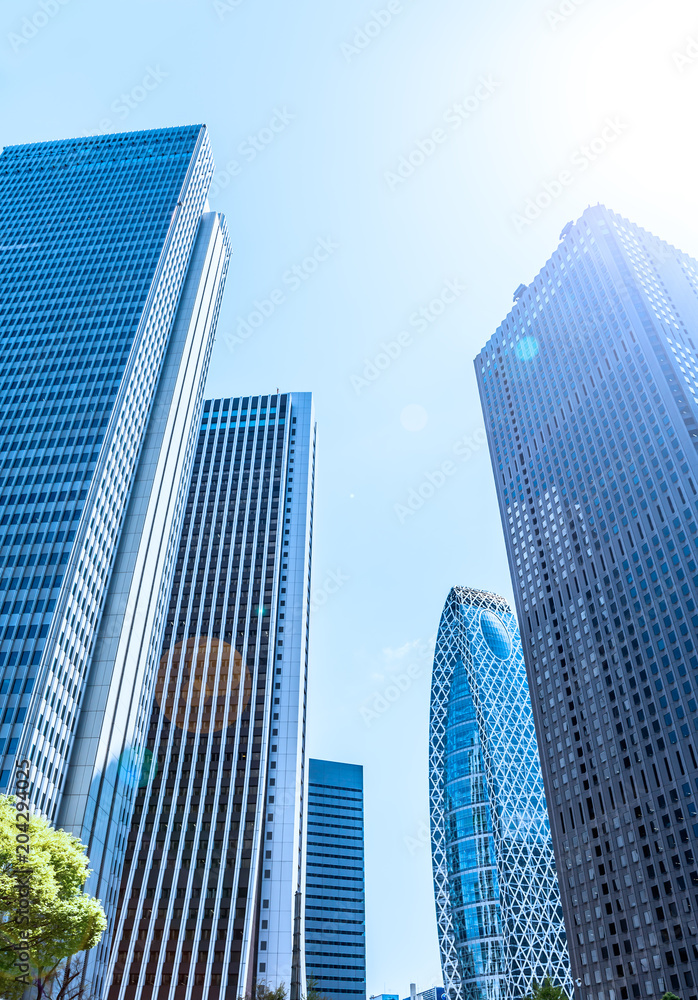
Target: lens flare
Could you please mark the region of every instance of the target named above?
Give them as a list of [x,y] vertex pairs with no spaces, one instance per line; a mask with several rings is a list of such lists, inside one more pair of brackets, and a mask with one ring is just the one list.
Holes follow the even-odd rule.
[[239,709],[244,710],[249,706],[252,686],[252,677],[250,671],[245,672],[241,706],[240,701],[240,687],[243,676],[243,663],[241,655],[226,642],[215,637],[197,636],[177,643],[162,656],[155,691],[156,704],[168,719],[180,729],[195,733],[217,732],[234,725]]
[[131,747],[120,755],[118,767],[119,778],[127,784],[140,788],[147,786],[148,782],[157,772],[157,762],[154,758],[152,751],[146,749],[140,753]]
[[534,336],[527,336],[520,340],[516,345],[515,352],[520,361],[530,361],[538,355],[539,351],[539,347],[538,342]]

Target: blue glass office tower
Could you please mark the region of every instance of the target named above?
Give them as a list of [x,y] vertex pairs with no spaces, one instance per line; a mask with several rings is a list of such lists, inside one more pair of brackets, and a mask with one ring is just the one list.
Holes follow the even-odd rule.
[[315,444],[314,413],[310,393],[296,393],[205,401],[171,593],[146,747],[122,880],[110,974],[110,1000],[141,998],[204,998],[252,996],[263,981],[275,990],[282,983],[293,1000],[305,993],[301,928],[302,856],[306,804],[304,782],[306,680]]
[[366,961],[364,871],[363,768],[358,765],[310,759],[308,777],[308,803],[305,922],[306,967],[308,980],[314,979],[319,993],[330,1000],[346,1000],[350,997],[366,999]]
[[[203,212],[214,163],[204,126],[6,147],[0,158],[0,324],[0,559],[1,787],[11,788],[15,760],[30,760],[32,805],[86,842],[94,874],[88,886],[113,913],[133,795],[134,767],[142,746],[167,605],[167,596],[195,446],[202,395],[228,257],[227,237],[220,216]],[[97,989],[102,972],[92,970]]]
[[627,997],[660,997],[666,989],[693,1000],[698,996],[698,880],[697,749],[698,727],[698,509],[698,262],[599,205],[562,230],[560,245],[530,285],[518,287],[514,307],[475,361],[526,657],[568,933],[572,968],[579,1000],[623,1000]]
[[448,596],[438,631],[432,680],[430,731],[430,806],[436,911],[445,988],[448,1000],[513,1000],[526,996],[536,978],[540,983],[546,975],[569,991],[571,984],[561,904],[539,758],[520,638],[515,618],[505,601],[493,594],[457,587]]

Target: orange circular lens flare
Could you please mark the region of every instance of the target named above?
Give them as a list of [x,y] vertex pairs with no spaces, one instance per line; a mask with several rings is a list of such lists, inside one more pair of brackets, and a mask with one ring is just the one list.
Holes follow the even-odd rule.
[[[218,732],[235,724],[239,708],[245,710],[249,704],[251,693],[251,678],[249,674],[245,676],[242,706],[240,706],[240,686],[244,670],[242,657],[230,644],[217,638],[198,636],[177,643],[161,657],[155,692],[155,700],[159,708],[172,723],[180,729],[195,733]],[[170,652],[173,656],[169,668]]]

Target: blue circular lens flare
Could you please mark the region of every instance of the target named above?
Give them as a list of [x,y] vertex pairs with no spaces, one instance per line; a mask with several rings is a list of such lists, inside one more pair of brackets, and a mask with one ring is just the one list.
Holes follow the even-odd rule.
[[528,336],[521,339],[516,345],[515,351],[518,358],[523,361],[531,361],[539,354],[539,345],[537,339],[532,336]]
[[492,612],[484,611],[480,618],[480,626],[483,637],[491,652],[500,660],[507,660],[511,654],[512,648],[511,639],[508,630],[500,618]]

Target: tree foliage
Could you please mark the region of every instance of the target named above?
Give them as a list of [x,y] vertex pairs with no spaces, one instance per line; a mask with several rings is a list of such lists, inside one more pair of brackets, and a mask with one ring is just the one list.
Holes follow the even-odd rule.
[[671,992],[665,992],[660,1000],[681,1000],[678,996]]
[[531,993],[523,1000],[570,1000],[563,987],[555,985],[552,981],[550,977],[545,977],[542,983],[539,984],[535,979],[532,984]]
[[255,1000],[286,1000],[287,994],[285,984],[282,982],[277,988],[272,990],[267,983],[262,981],[257,984],[255,995]]
[[64,831],[55,829],[45,820],[31,813],[19,812],[15,796],[0,795],[0,996],[12,1000],[33,984],[40,998],[49,984],[59,973],[67,958],[89,949],[98,943],[106,926],[106,918],[100,902],[82,891],[89,872],[84,846],[79,839]]
[[237,1000],[286,1000],[287,994],[286,988],[283,982],[275,989],[271,989],[266,981],[261,980],[257,982],[254,992],[249,992],[241,996],[238,996]]
[[307,980],[307,993],[304,1000],[329,1000],[326,996],[320,992],[317,977],[310,976]]

